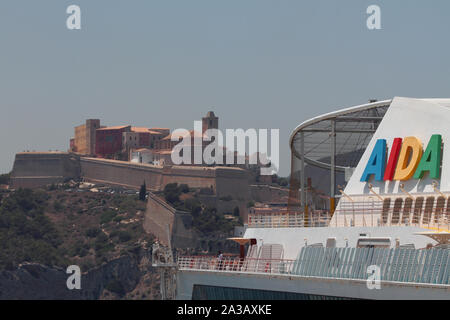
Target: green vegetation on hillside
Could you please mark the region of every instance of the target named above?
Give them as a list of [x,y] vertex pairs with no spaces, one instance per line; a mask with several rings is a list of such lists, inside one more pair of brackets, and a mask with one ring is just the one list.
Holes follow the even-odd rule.
[[0,208],[0,269],[6,268],[11,269],[23,262],[36,262],[48,265],[60,265],[65,262],[58,250],[62,242],[61,237],[55,226],[43,212],[47,205],[48,195],[44,192],[35,192],[25,189],[19,189],[2,200]]
[[[243,224],[240,218],[233,220],[226,219],[224,214],[218,213],[216,208],[209,207],[202,204],[196,196],[189,197],[184,201],[180,199],[181,194],[189,192],[189,188],[185,185],[179,185],[175,183],[171,184],[167,184],[164,189],[163,193],[166,201],[178,210],[191,213],[193,220],[193,226],[201,233],[205,235],[209,235],[216,233],[230,234],[233,230],[234,226]],[[237,218],[239,215],[239,209],[235,208],[233,213]],[[225,197],[227,202],[232,200],[227,197]]]
[[0,177],[0,184],[4,184],[8,185],[10,182],[10,173],[6,173],[8,174],[1,174]]
[[19,264],[25,262],[41,263],[47,265],[66,266],[70,264],[77,264],[84,271],[124,254],[132,253],[145,243],[151,244],[152,237],[144,232],[142,223],[146,206],[144,202],[139,200],[137,195],[115,194],[84,192],[65,192],[65,186],[54,186],[45,190],[39,190],[19,189],[14,192],[2,193],[0,197],[0,269],[13,269]]

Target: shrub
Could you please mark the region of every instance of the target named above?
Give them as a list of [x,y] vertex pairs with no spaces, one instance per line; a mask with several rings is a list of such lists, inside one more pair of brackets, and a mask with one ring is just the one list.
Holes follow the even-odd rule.
[[186,184],[181,184],[179,188],[179,190],[183,193],[188,193],[190,190],[188,185]]
[[205,195],[213,195],[214,193],[213,189],[211,188],[201,188],[199,192],[200,194]]
[[139,200],[144,201],[146,200],[146,195],[147,193],[146,188],[146,184],[144,180],[144,183],[141,185],[139,193]]
[[186,199],[184,205],[184,210],[189,212],[193,215],[192,216],[196,217],[201,213],[202,209],[201,204],[199,200],[194,198],[188,198],[190,199]]
[[107,210],[101,214],[100,219],[100,223],[102,224],[111,222],[114,217],[116,217],[117,213],[116,211],[109,209]]
[[98,236],[101,231],[99,228],[93,227],[86,230],[86,236],[92,238],[94,238]]
[[179,197],[181,194],[180,188],[178,188],[178,184],[176,183],[172,183],[166,185],[163,192],[164,194],[165,200],[169,203],[173,205],[178,205],[180,204],[180,200]]
[[122,284],[119,280],[115,279],[113,280],[111,280],[105,287],[108,291],[112,292],[120,296],[122,296],[125,294],[125,290]]
[[132,239],[130,238],[132,238],[130,233],[126,231],[119,231],[118,233],[118,237],[120,242],[126,242],[130,240]]
[[119,222],[125,219],[125,217],[119,216],[115,216],[113,219],[114,222]]
[[56,212],[60,212],[63,211],[64,207],[64,205],[59,201],[55,201],[53,205],[54,209]]
[[0,184],[9,184],[10,182],[10,173],[6,174],[1,174],[0,177]]

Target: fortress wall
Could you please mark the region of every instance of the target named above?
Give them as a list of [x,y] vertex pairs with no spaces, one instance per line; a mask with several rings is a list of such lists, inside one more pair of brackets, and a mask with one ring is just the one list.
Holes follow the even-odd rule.
[[286,200],[289,196],[289,188],[284,188],[276,187],[268,185],[250,185],[250,191],[252,199],[258,202],[279,202],[288,201]]
[[216,183],[217,187],[216,191],[217,195],[221,196],[225,196],[229,195],[233,197],[233,199],[241,200],[241,201],[249,199],[249,185],[248,181],[249,177],[248,173],[244,170],[239,168],[217,167],[216,170]]
[[239,168],[223,167],[177,166],[162,167],[144,164],[137,164],[128,162],[95,158],[81,157],[72,153],[23,153],[17,154],[12,173],[12,187],[36,187],[48,184],[62,182],[68,179],[82,178],[97,183],[113,184],[125,187],[138,189],[145,180],[148,190],[157,191],[162,190],[166,184],[172,183],[185,184],[192,188],[212,188],[218,197],[230,195],[235,199],[245,200],[249,197],[247,172]]
[[192,228],[192,216],[188,213],[182,212],[175,209],[160,198],[151,193],[150,192],[147,204],[147,208],[145,214],[143,227],[146,232],[154,235],[162,245],[168,246],[167,226],[169,226],[169,230],[171,239],[171,246],[178,248],[192,248],[196,246],[197,237]]
[[169,232],[172,234],[175,217],[175,209],[170,206],[162,200],[150,193],[147,204],[147,208],[145,213],[143,227],[146,232],[154,235],[159,241],[159,242],[165,246],[168,246],[167,226],[169,226]]
[[80,169],[78,156],[71,154],[59,152],[47,152],[45,153],[32,152],[28,153],[17,153],[15,159],[11,177],[11,184],[12,188],[17,188],[21,187],[26,188],[31,188],[49,184],[62,182],[67,179],[76,179],[80,177]]
[[197,167],[193,166],[188,167],[178,166],[174,166],[170,167],[165,167],[163,171],[161,190],[166,185],[170,183],[186,184],[192,188],[211,188],[216,192],[216,172],[214,168],[204,167]]
[[134,164],[127,162],[112,160],[89,158],[81,158],[81,175],[87,180],[100,183],[113,184],[131,188],[140,188],[144,181],[149,190],[159,190],[161,185],[161,178],[162,168],[154,166],[138,164]]

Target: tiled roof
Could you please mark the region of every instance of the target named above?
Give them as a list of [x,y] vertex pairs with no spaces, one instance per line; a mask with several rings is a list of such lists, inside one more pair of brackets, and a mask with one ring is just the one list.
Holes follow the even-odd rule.
[[154,154],[159,154],[163,155],[166,154],[170,154],[173,152],[170,150],[156,150],[155,149]]
[[129,125],[125,125],[123,126],[117,126],[103,127],[96,130],[98,130],[102,131],[107,130],[116,130],[123,129],[129,127]]
[[145,127],[132,127],[131,130],[132,132],[147,133],[148,133],[150,129]]
[[[205,135],[200,133],[200,132],[192,130],[190,130],[188,134],[182,135],[182,137],[189,135],[192,137],[197,137],[202,138],[207,136]],[[163,140],[171,140],[173,132],[162,139]]]

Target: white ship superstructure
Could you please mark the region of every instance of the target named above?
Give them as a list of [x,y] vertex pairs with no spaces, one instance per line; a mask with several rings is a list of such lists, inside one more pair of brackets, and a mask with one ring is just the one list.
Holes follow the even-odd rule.
[[[219,259],[215,257],[177,257],[178,269],[176,290],[178,299],[450,299],[450,253],[449,246],[450,232],[450,148],[446,147],[450,139],[450,99],[427,99],[396,98],[345,109],[306,121],[295,130],[290,141],[293,154],[291,189],[294,200],[291,205],[297,210],[266,214],[250,214],[244,234],[232,240],[248,247],[245,256],[231,259]],[[330,183],[330,206],[326,209],[317,207],[308,195],[305,180],[308,167],[315,166],[327,171]],[[339,188],[339,183],[345,184],[345,188]],[[329,150],[332,156],[325,156]],[[339,201],[335,207],[334,198]],[[312,144],[317,139],[317,147]]]

